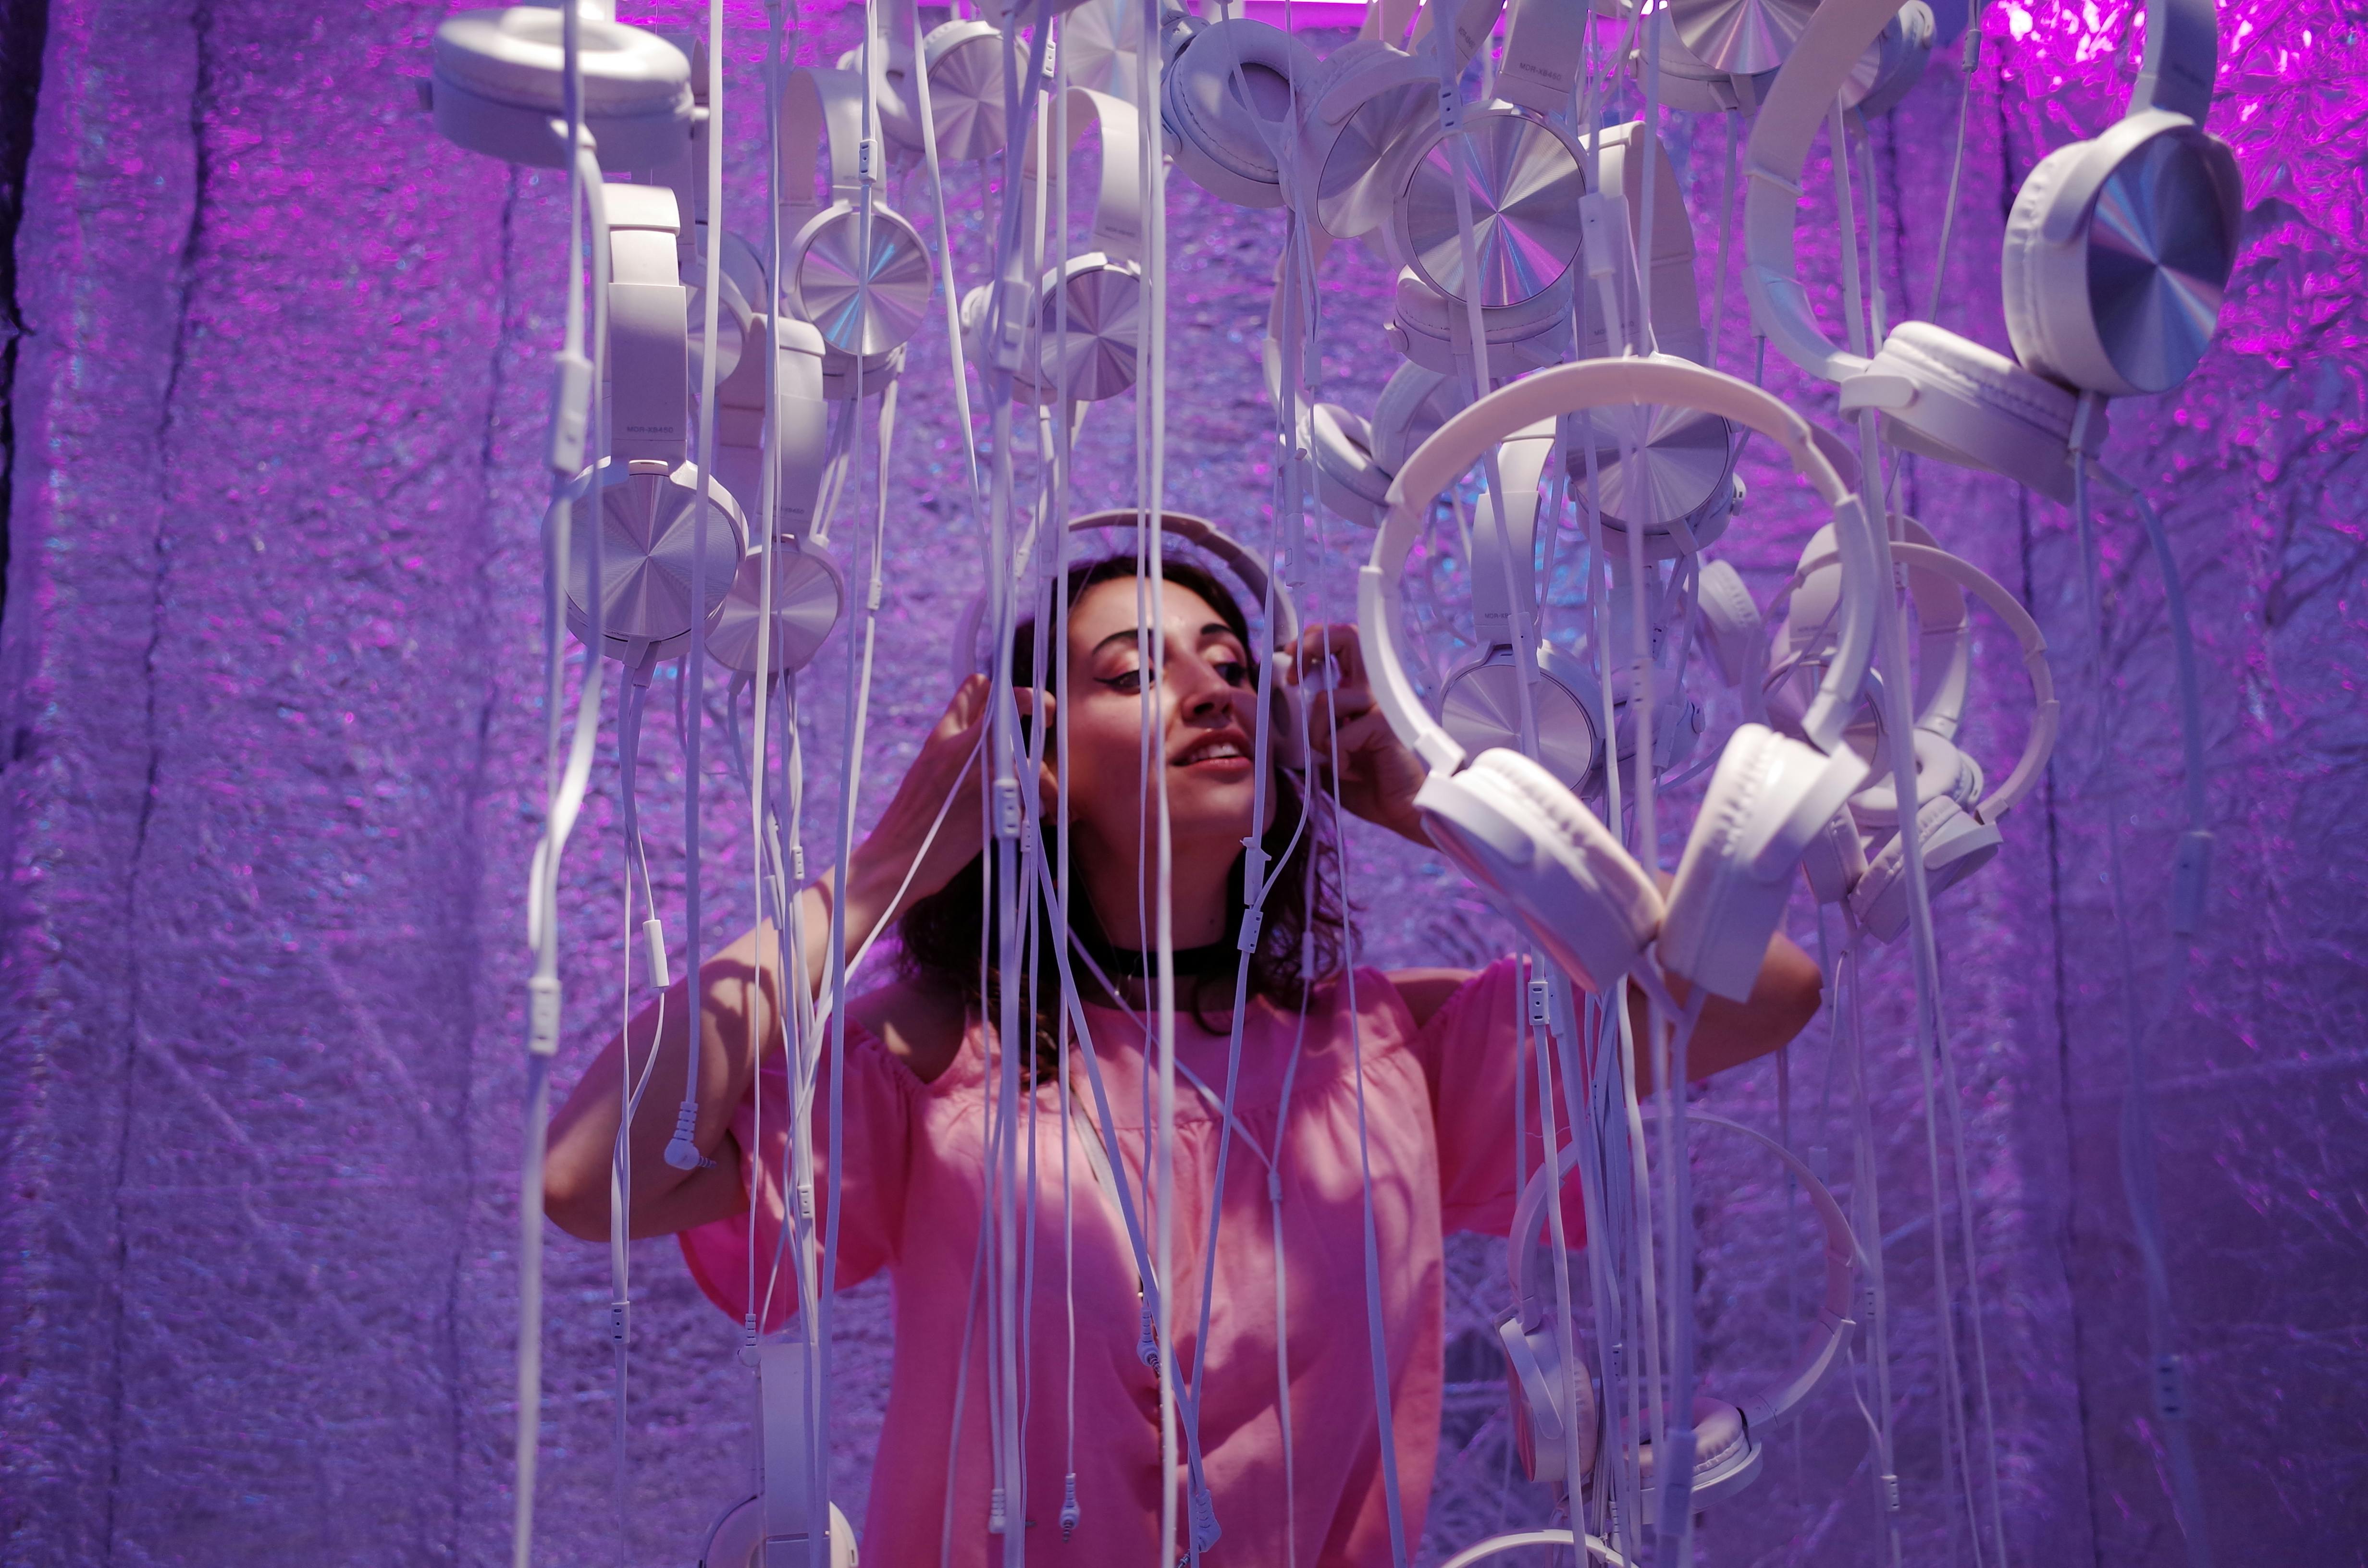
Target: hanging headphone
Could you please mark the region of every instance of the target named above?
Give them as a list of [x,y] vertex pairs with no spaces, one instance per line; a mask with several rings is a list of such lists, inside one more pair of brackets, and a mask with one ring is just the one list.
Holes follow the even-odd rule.
[[888,8],[887,62],[876,101],[882,131],[893,141],[915,154],[927,151],[915,72],[926,73],[937,153],[945,162],[977,162],[996,156],[1006,146],[1008,119],[1004,87],[1003,33],[986,19],[956,17],[936,23],[922,38],[916,61],[912,41],[916,18],[912,0],[901,0]]
[[[1549,419],[1517,432],[1497,448],[1497,472],[1504,484],[1504,531],[1509,540],[1509,557],[1500,540],[1495,494],[1482,496],[1472,518],[1470,579],[1480,657],[1448,676],[1440,699],[1440,723],[1459,746],[1474,756],[1492,748],[1520,749],[1520,693],[1515,610],[1534,623],[1536,604],[1534,535],[1539,481],[1554,446],[1554,422]],[[1577,796],[1589,796],[1600,790],[1605,727],[1599,687],[1593,671],[1539,635],[1533,639],[1538,676],[1529,684],[1539,761],[1557,782]]]
[[[693,606],[690,590],[699,542],[699,472],[686,458],[689,401],[686,289],[679,283],[676,245],[680,219],[673,193],[663,186],[607,183],[604,188],[610,228],[609,331],[603,400],[610,416],[609,457],[581,481],[598,489],[601,544],[603,651],[638,670],[686,649],[694,617],[712,622],[732,584],[746,540],[741,508],[728,488],[711,476],[705,544],[705,604]],[[565,619],[579,641],[587,634],[592,551],[580,535],[570,543]],[[571,527],[580,530],[588,519],[581,507],[573,510]]]
[[1186,177],[1217,199],[1250,209],[1283,206],[1282,168],[1294,141],[1293,84],[1304,89],[1313,82],[1320,64],[1311,51],[1292,35],[1264,22],[1233,17],[1212,23],[1173,11],[1163,18],[1163,44],[1167,57],[1161,85],[1160,120],[1167,150]]
[[[1095,402],[1119,395],[1135,384],[1143,286],[1137,117],[1132,104],[1100,92],[1072,86],[1066,95],[1068,139],[1072,151],[1088,130],[1099,129],[1099,151],[1093,223],[1087,249],[1044,271],[1033,290],[1022,290],[1002,317],[1004,334],[1017,344],[1014,389],[1045,402]],[[995,286],[981,284],[965,294],[960,314],[969,353],[983,362],[996,359],[985,337]],[[1038,229],[1038,207],[1053,189],[1032,140],[1023,154],[1022,233]],[[1046,214],[1064,234],[1066,214]]]
[[[1893,557],[1912,573],[1945,580],[1983,601],[2008,627],[2021,647],[2035,705],[2022,751],[2007,779],[1975,803],[1967,803],[1964,785],[1926,797],[1921,778],[1929,771],[1941,780],[1972,778],[1974,790],[1980,789],[1981,770],[1960,758],[1951,741],[1918,722],[1917,742],[1919,786],[1915,826],[1923,847],[1929,896],[1937,897],[1990,862],[2003,844],[1998,821],[2035,787],[2054,748],[2060,717],[2044,637],[2032,617],[2004,586],[1963,559],[1925,544],[1894,542]],[[1880,941],[1895,941],[1907,927],[1909,915],[1896,796],[1889,788],[1874,793],[1864,811],[1855,798],[1847,815],[1850,830],[1873,846],[1865,851],[1866,869],[1847,888],[1851,909],[1862,926]]]
[[[1270,585],[1261,557],[1208,519],[1172,510],[1163,513],[1159,525],[1163,537],[1186,542],[1227,569],[1246,591],[1245,610],[1263,610]],[[1276,762],[1286,768],[1304,768],[1306,756],[1301,744],[1300,688],[1284,679],[1289,665],[1278,664],[1271,680],[1272,702],[1269,717],[1269,741]],[[957,682],[994,669],[993,650],[981,646],[988,603],[984,590],[968,601],[956,622],[951,673]],[[1275,584],[1274,623],[1268,629],[1269,658],[1289,661],[1298,644],[1302,626],[1288,589]],[[1072,519],[1067,526],[1073,535],[1108,528],[1133,531],[1141,514],[1128,506],[1095,512]]]
[[1780,68],[1793,51],[1820,3],[1816,0],[1668,0],[1669,28],[1690,54],[1713,70],[1742,77]]
[[[1826,0],[1770,91],[1748,143],[1747,282],[1758,326],[1804,370],[1839,384],[1842,410],[1879,409],[1885,437],[1906,450],[2015,479],[2063,502],[2072,494],[2071,445],[2078,390],[2109,397],[2168,392],[2184,381],[2207,347],[2237,253],[2242,180],[2227,144],[2203,131],[2216,62],[2216,25],[2209,0],[2149,0],[2145,61],[2123,119],[2100,137],[2051,153],[2024,181],[2009,217],[2001,266],[2008,331],[2019,362],[1927,322],[1900,322],[1871,359],[1844,351],[1824,335],[1798,275],[1793,233],[1801,174],[1811,141],[1869,40],[1894,14],[1888,0]],[[2105,437],[2100,416],[2087,422],[2081,449],[2092,455]]]
[[[553,134],[552,121],[564,116],[564,17],[557,6],[523,6],[454,13],[438,24],[432,41],[432,76],[423,90],[438,132],[464,148],[527,166],[565,168],[569,161],[564,134]],[[601,168],[618,170],[661,166],[682,155],[694,115],[689,62],[679,49],[644,29],[583,15],[577,21],[582,121],[593,137]]]
[[[1433,842],[1580,983],[1600,994],[1629,970],[1658,933],[1664,967],[1723,996],[1747,997],[1782,909],[1781,891],[1805,844],[1862,779],[1866,765],[1840,743],[1872,653],[1880,548],[1858,503],[1816,446],[1804,421],[1769,394],[1725,375],[1672,358],[1591,360],[1554,368],[1499,390],[1454,416],[1410,458],[1391,488],[1391,506],[1360,579],[1359,625],[1380,706],[1393,730],[1431,769],[1415,801]],[[1695,407],[1733,419],[1774,439],[1834,514],[1848,578],[1839,652],[1803,723],[1820,752],[1754,725],[1739,730],[1722,760],[1666,906],[1651,878],[1567,788],[1534,761],[1500,746],[1472,756],[1422,704],[1399,655],[1399,576],[1436,497],[1493,446],[1541,422],[1588,410],[1641,403]]]
[[859,1568],[858,1544],[851,1525],[835,1503],[826,1503],[826,1541],[814,1540],[815,1506],[809,1401],[813,1377],[811,1346],[793,1339],[774,1336],[754,1346],[758,1389],[758,1431],[761,1458],[761,1491],[727,1509],[710,1529],[699,1560],[699,1568]]
[[[1541,1165],[1523,1188],[1507,1254],[1517,1311],[1497,1322],[1498,1345],[1505,1358],[1516,1450],[1528,1480],[1556,1485],[1565,1501],[1594,1471],[1601,1434],[1590,1381],[1582,1369],[1574,1380],[1564,1376],[1551,1296],[1531,1275],[1533,1246],[1550,1192],[1557,1190],[1577,1158],[1580,1146],[1571,1142],[1551,1166]],[[1738,1404],[1713,1399],[1697,1400],[1694,1415],[1697,1441],[1692,1502],[1705,1507],[1744,1488],[1759,1472],[1765,1433],[1796,1409],[1822,1381],[1846,1348],[1855,1325],[1850,1314],[1856,1278],[1865,1268],[1862,1255],[1842,1209],[1822,1182],[1782,1143],[1746,1125],[1691,1108],[1686,1119],[1741,1133],[1770,1151],[1799,1178],[1825,1233],[1825,1285],[1818,1315],[1792,1367],[1777,1382]],[[1645,1518],[1656,1517],[1650,1440],[1644,1443]],[[1574,1417],[1565,1409],[1565,1391],[1577,1393],[1582,1406]]]
[[1319,403],[1309,413],[1307,437],[1319,499],[1343,519],[1367,527],[1377,526],[1386,506],[1389,483],[1404,459],[1468,399],[1449,374],[1410,362],[1399,365],[1384,386],[1370,421],[1338,404]]
[[1130,99],[1134,87],[1143,31],[1141,5],[1134,0],[1085,0],[1063,15],[1058,40],[1062,68],[1071,86],[1085,86]]
[[[828,351],[820,333],[810,323],[785,316],[778,320],[752,312],[739,361],[717,387],[715,465],[718,477],[739,496],[760,497],[765,454],[774,458],[775,526],[778,537],[803,540],[819,522],[815,515],[826,459],[828,408],[824,367]],[[773,419],[766,421],[767,378],[764,347],[769,345],[774,351]]]
[[[850,397],[859,365],[866,394],[882,391],[902,366],[902,348],[924,323],[934,283],[927,250],[914,226],[873,194],[867,252],[861,209],[865,140],[862,79],[852,72],[802,67],[791,72],[783,88],[780,118],[780,185],[785,241],[782,255],[785,308],[820,331],[825,346],[825,372],[834,397]],[[812,181],[816,154],[826,150],[831,173],[828,199],[818,202]]]

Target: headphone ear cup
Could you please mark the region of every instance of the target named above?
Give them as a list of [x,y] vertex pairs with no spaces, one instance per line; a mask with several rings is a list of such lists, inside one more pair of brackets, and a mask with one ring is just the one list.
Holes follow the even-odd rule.
[[[1505,1359],[1516,1455],[1526,1478],[1533,1483],[1559,1485],[1565,1496],[1593,1470],[1600,1440],[1600,1423],[1591,1380],[1584,1374],[1567,1382],[1563,1376],[1559,1346],[1553,1325],[1527,1331],[1518,1312],[1498,1322],[1499,1348]],[[1566,1415],[1561,1406],[1565,1391],[1575,1393],[1580,1408]],[[1577,1462],[1574,1475],[1570,1462],[1575,1448]]]
[[[1998,829],[1944,795],[1922,801],[1915,826],[1920,836],[1929,894],[1935,899],[1994,859],[2003,843]],[[1879,941],[1893,942],[1908,928],[1909,914],[1904,846],[1896,832],[1869,858],[1867,871],[1850,895],[1850,907],[1863,927]]]
[[1657,950],[1665,969],[1720,996],[1742,1002],[1750,996],[1769,943],[1782,923],[1793,868],[1864,772],[1863,764],[1846,752],[1833,758],[1759,725],[1739,726],[1721,756],[1674,880]]
[[[1843,382],[1839,406],[1845,415],[1870,406],[1881,409],[1884,437],[1907,451],[2016,480],[2061,503],[2071,500],[2072,471],[2066,450],[2077,404],[2076,394],[1993,350],[1927,322],[1908,321],[1895,326],[1865,372]],[[2088,451],[2102,446],[2106,422],[2101,410],[2089,421]],[[2010,282],[2005,294],[2011,321],[2015,291]]]
[[1599,994],[1632,968],[1660,926],[1663,902],[1651,879],[1594,815],[1548,773],[1516,752],[1492,748],[1457,776],[1431,775],[1416,798],[1434,841],[1583,985]]
[[1362,417],[1338,404],[1318,403],[1308,415],[1308,446],[1315,469],[1319,499],[1344,520],[1368,528],[1377,526],[1382,517],[1392,476],[1373,459],[1372,428]]
[[1292,115],[1292,83],[1306,86],[1315,77],[1318,62],[1307,47],[1277,27],[1243,17],[1231,17],[1199,28],[1178,48],[1162,82],[1161,120],[1178,168],[1212,196],[1250,209],[1282,206],[1281,165],[1290,156],[1299,132]]
[[1703,562],[1696,581],[1696,606],[1703,634],[1703,648],[1722,682],[1738,688],[1759,679],[1760,647],[1765,623],[1755,600],[1736,568],[1725,560]]
[[[2001,275],[2005,324],[2017,358],[2029,370],[2058,381],[2069,381],[2052,354],[2048,330],[2050,302],[2041,296],[2044,268],[2039,260],[2044,244],[2040,233],[2056,196],[2090,150],[2089,142],[2075,142],[2047,154],[2026,176],[2010,209],[2002,243]],[[2057,308],[2083,309],[2086,298],[2060,303]]]
[[1841,903],[1860,882],[1867,871],[1868,860],[1863,838],[1848,808],[1835,812],[1809,842],[1802,857],[1802,869],[1816,903],[1828,906]]

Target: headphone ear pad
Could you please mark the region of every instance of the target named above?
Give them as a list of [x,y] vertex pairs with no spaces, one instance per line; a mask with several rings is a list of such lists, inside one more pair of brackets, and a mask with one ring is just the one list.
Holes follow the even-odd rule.
[[[1915,825],[1921,840],[1929,894],[1935,899],[1995,858],[2003,842],[1998,829],[1944,795],[1921,802]],[[1909,927],[1909,914],[1904,844],[1896,833],[1869,859],[1867,871],[1850,896],[1851,909],[1863,927],[1879,941],[1893,942]]]
[[1416,799],[1434,842],[1585,987],[1599,994],[1631,969],[1660,926],[1663,905],[1652,879],[1581,802],[1541,767],[1515,752],[1493,747],[1459,776],[1431,775]]
[[1289,33],[1266,23],[1235,17],[1197,29],[1178,51],[1163,81],[1161,119],[1178,167],[1195,183],[1221,199],[1252,209],[1282,206],[1281,170],[1296,141],[1298,129],[1292,118],[1291,84],[1305,87],[1315,77],[1318,63],[1312,51]]
[[[1720,996],[1741,1002],[1750,996],[1770,942],[1782,921],[1793,867],[1841,803],[1838,794],[1814,825],[1800,824],[1804,840],[1789,846],[1782,841],[1796,816],[1822,788],[1833,788],[1836,759],[1758,724],[1739,726],[1720,758],[1674,881],[1658,948],[1664,968]],[[1864,769],[1852,762],[1847,780],[1853,783]]]
[[2009,211],[2002,244],[2001,271],[2005,324],[2017,358],[2031,371],[2062,382],[2070,380],[2051,350],[2050,310],[2086,310],[2088,301],[2085,290],[2077,298],[2050,300],[2043,287],[2048,269],[2041,264],[2045,244],[2040,232],[2066,180],[2078,170],[2091,145],[2084,141],[2060,148],[2044,157],[2023,181]]
[[1362,417],[1337,404],[1319,403],[1309,412],[1309,447],[1315,468],[1318,495],[1326,506],[1345,520],[1369,528],[1377,526],[1382,517],[1392,476],[1381,468],[1372,452],[1372,428]]
[[[1537,1330],[1526,1330],[1518,1313],[1498,1323],[1499,1347],[1505,1358],[1516,1454],[1526,1478],[1534,1483],[1560,1485],[1565,1496],[1577,1489],[1575,1483],[1592,1472],[1600,1442],[1600,1425],[1592,1381],[1584,1372],[1570,1383],[1563,1378],[1558,1341],[1551,1323]],[[1575,1393],[1579,1406],[1574,1419],[1566,1419],[1560,1403],[1565,1389]],[[1574,1476],[1568,1466],[1575,1437],[1578,1463]]]

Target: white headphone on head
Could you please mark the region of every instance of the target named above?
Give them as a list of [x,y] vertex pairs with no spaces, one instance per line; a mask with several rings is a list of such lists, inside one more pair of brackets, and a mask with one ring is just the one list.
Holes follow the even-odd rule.
[[[1564,1375],[1551,1293],[1532,1275],[1532,1253],[1550,1193],[1557,1191],[1580,1153],[1575,1142],[1531,1176],[1520,1199],[1507,1256],[1517,1310],[1497,1322],[1498,1346],[1505,1358],[1516,1451],[1528,1480],[1555,1485],[1567,1500],[1595,1471],[1601,1435],[1590,1381],[1583,1368],[1570,1380]],[[1822,1381],[1847,1346],[1854,1326],[1852,1294],[1864,1260],[1846,1216],[1825,1185],[1782,1144],[1750,1127],[1699,1109],[1689,1109],[1686,1119],[1741,1133],[1773,1153],[1801,1182],[1825,1233],[1823,1294],[1817,1317],[1793,1365],[1775,1383],[1738,1403],[1702,1398],[1692,1415],[1698,1438],[1691,1501],[1704,1507],[1744,1488],[1759,1472],[1765,1433],[1796,1409]],[[1650,1440],[1644,1445],[1645,1517],[1656,1517]],[[1583,1404],[1575,1416],[1565,1409],[1566,1390]]]
[[[1288,589],[1277,583],[1273,596],[1274,618],[1267,631],[1267,657],[1279,661],[1270,678],[1269,744],[1276,762],[1284,767],[1304,768],[1306,757],[1301,743],[1300,688],[1284,679],[1300,638],[1301,623]],[[1253,622],[1265,608],[1270,580],[1261,557],[1207,518],[1169,509],[1162,515],[1158,527],[1167,539],[1184,541],[1229,571],[1247,594],[1238,606]],[[993,650],[983,645],[988,598],[983,590],[968,600],[955,624],[951,674],[957,682],[994,668]],[[1105,509],[1073,518],[1067,526],[1073,535],[1106,529],[1134,530],[1141,515],[1133,507]],[[1023,683],[1030,672],[1014,671],[1015,682]],[[1038,608],[1046,602],[1039,593]],[[1065,591],[1054,585],[1045,592]]]
[[[1657,937],[1662,967],[1725,997],[1748,997],[1782,910],[1783,889],[1804,846],[1861,781],[1867,767],[1841,741],[1871,657],[1881,572],[1879,544],[1861,507],[1795,413],[1749,383],[1680,360],[1657,358],[1588,361],[1554,368],[1499,390],[1452,417],[1410,458],[1391,487],[1391,507],[1359,580],[1359,629],[1380,706],[1393,730],[1431,769],[1416,800],[1431,839],[1578,983],[1600,994],[1621,978]],[[1833,512],[1847,579],[1839,650],[1803,723],[1816,750],[1753,724],[1738,730],[1719,764],[1667,904],[1648,875],[1566,786],[1520,753],[1495,746],[1474,757],[1424,706],[1399,656],[1399,576],[1436,497],[1493,446],[1526,428],[1572,413],[1638,403],[1698,408],[1733,419],[1775,440]]]
[[[783,291],[788,312],[815,326],[824,340],[825,385],[835,397],[851,397],[859,365],[865,394],[882,391],[902,367],[902,347],[922,326],[935,283],[928,252],[914,226],[873,194],[868,251],[861,220],[863,90],[860,77],[852,72],[802,67],[790,73],[782,91],[780,118]],[[830,169],[828,199],[817,199],[813,173],[818,152],[826,152]]]
[[[1119,395],[1135,384],[1143,280],[1137,117],[1131,103],[1091,89],[1072,86],[1066,94],[1066,132],[1072,151],[1087,131],[1099,128],[1099,152],[1093,221],[1087,249],[1045,269],[1034,287],[1008,290],[1001,318],[1002,346],[985,341],[995,285],[976,285],[962,299],[961,319],[969,350],[977,360],[1004,363],[1012,369],[1015,392],[1046,402],[1092,403]],[[1038,229],[1040,209],[1053,190],[1049,174],[1039,168],[1037,142],[1032,139],[1022,155],[1023,235]],[[1045,217],[1065,234],[1066,213],[1046,213]]]
[[639,670],[685,651],[695,619],[711,624],[723,604],[746,547],[746,521],[731,491],[712,475],[708,481],[704,604],[693,605],[691,588],[699,546],[699,471],[686,460],[689,403],[686,290],[679,281],[676,244],[680,221],[674,193],[663,186],[607,183],[604,189],[609,221],[609,346],[603,369],[610,426],[609,458],[578,482],[598,491],[602,577],[595,589],[589,544],[580,536],[593,508],[572,507],[565,621],[579,640],[587,634],[592,594],[600,594],[604,652]]
[[[564,17],[557,6],[520,6],[454,13],[438,26],[432,43],[432,76],[424,88],[438,132],[465,148],[528,166],[565,168],[571,157],[552,122],[564,118]],[[676,46],[642,28],[583,15],[577,21],[582,118],[604,170],[660,167],[683,155],[694,112],[689,62]]]
[[[2018,361],[1927,322],[1900,322],[1871,359],[1841,349],[1820,328],[1799,275],[1793,238],[1802,170],[1814,135],[1873,38],[1896,16],[1891,0],[1825,0],[1766,98],[1747,147],[1746,280],[1757,325],[1809,373],[1839,383],[1842,410],[1879,409],[1885,437],[1904,449],[2018,480],[2062,502],[2072,497],[2072,439],[2078,392],[2107,397],[2166,392],[2183,382],[2207,347],[2237,250],[2242,180],[2227,144],[2203,131],[2216,62],[2216,25],[2210,0],[2149,0],[2145,61],[2124,118],[2100,137],[2053,152],[2025,179],[2009,214],[2002,257],[2005,315]],[[2093,453],[2105,437],[2101,416],[2081,432],[2082,450]]]

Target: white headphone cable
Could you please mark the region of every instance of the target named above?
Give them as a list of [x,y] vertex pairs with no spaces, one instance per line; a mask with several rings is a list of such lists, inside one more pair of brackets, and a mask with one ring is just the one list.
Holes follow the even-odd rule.
[[[2192,1568],[2210,1568],[2212,1558],[2196,1460],[2187,1427],[2188,1404],[2179,1357],[2159,1200],[2152,1111],[2152,1066],[2133,945],[2114,790],[2106,790],[2102,802],[2108,887],[2121,972],[2128,1076],[2121,1121],[2121,1175],[2146,1290],[2153,1401],[2160,1422],[2173,1506]],[[2092,778],[2111,778],[2114,691],[2105,664],[2098,559],[2089,486],[2091,471],[2105,475],[2137,511],[2164,580],[2182,722],[2185,829],[2176,856],[2169,898],[2170,962],[2163,994],[2175,1009],[2185,996],[2192,942],[2201,914],[2210,841],[2204,820],[2200,686],[2183,584],[2160,517],[2135,487],[2084,459],[2075,449],[2075,525],[2081,559],[2082,598],[2099,715]],[[2095,395],[2087,395],[2081,403],[2084,417]]]
[[1966,151],[1966,131],[1971,101],[1979,64],[1979,42],[1981,35],[1981,0],[1973,0],[1961,57],[1962,84],[1941,225],[1935,252],[1934,270],[1924,314],[1927,321],[1937,323],[1943,283],[1946,276]]
[[[553,767],[565,684],[561,626],[574,523],[574,491],[585,455],[581,442],[601,411],[593,369],[606,344],[609,232],[598,164],[582,133],[577,18],[571,9],[563,20],[564,134],[571,147],[569,267],[563,348],[557,357],[555,410],[547,452],[554,495],[547,551],[545,824],[529,869],[529,924],[535,961],[529,985],[529,1031],[520,1190],[520,1295],[517,1390],[518,1418],[514,1438],[513,1568],[529,1568],[539,1456],[544,1160],[548,1129],[549,1074],[560,1031],[556,891],[559,865],[583,799],[598,733],[605,637],[600,595],[588,595],[585,664],[565,766]],[[585,250],[576,206],[580,200],[588,218],[594,358],[584,356],[581,262]],[[591,580],[598,582],[603,552],[598,519],[599,470],[597,461],[589,472],[596,525],[591,529]]]

